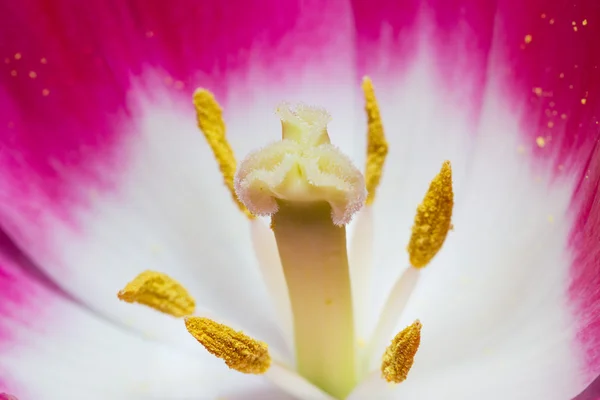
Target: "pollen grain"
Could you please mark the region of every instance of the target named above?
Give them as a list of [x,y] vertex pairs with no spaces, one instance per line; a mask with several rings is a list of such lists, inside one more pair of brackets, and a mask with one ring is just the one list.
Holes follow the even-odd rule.
[[445,161],[439,173],[432,181],[422,203],[418,206],[417,211],[412,229],[412,234],[407,249],[409,254],[410,262],[413,267],[420,268],[425,267],[438,252],[441,248],[451,227],[451,219],[454,205],[452,181],[452,173],[451,166],[449,161]]
[[162,273],[151,271],[145,271],[137,276],[136,278],[126,285],[124,289],[118,292],[118,298],[123,301],[130,303],[137,303],[142,304],[169,315],[176,317],[183,317],[193,314],[195,310],[195,301],[185,288],[175,280]]
[[379,108],[372,82],[369,77],[365,77],[362,84],[365,100],[365,110],[367,114],[368,122],[367,151],[367,156],[365,176],[367,195],[366,204],[369,205],[374,202],[376,191],[379,185],[382,175],[384,165],[388,151],[388,144],[385,136]]
[[203,133],[218,163],[224,182],[237,206],[250,219],[255,218],[248,210],[243,203],[240,202],[235,192],[234,185],[234,178],[236,170],[236,160],[232,149],[226,137],[226,129],[222,114],[222,109],[211,92],[205,89],[197,89],[193,95],[193,101],[196,112],[198,126]]
[[219,358],[223,359],[228,367],[243,373],[250,374],[263,374],[268,370],[271,364],[271,358],[268,349],[268,344],[254,339],[241,332],[207,318],[199,317],[189,317],[185,319],[186,327],[189,333],[199,342],[205,347],[207,351]]
[[415,356],[420,344],[421,330],[422,325],[418,319],[414,323],[404,329],[395,336],[383,355],[383,359],[381,367],[382,375],[386,381],[394,383],[400,383],[406,380],[408,374],[413,364]]

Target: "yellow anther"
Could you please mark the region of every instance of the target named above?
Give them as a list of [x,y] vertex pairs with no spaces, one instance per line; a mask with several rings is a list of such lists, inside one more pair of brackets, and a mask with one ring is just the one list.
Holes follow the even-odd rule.
[[183,317],[193,314],[195,310],[195,301],[183,286],[168,276],[159,272],[145,271],[139,275],[122,290],[118,294],[118,298],[129,303],[139,303],[175,317]]
[[432,181],[422,203],[418,207],[408,248],[411,265],[418,268],[425,267],[438,252],[441,248],[451,227],[451,220],[454,202],[453,198],[452,175],[451,165],[449,161],[445,161],[440,172]]
[[218,163],[225,184],[239,208],[243,212],[251,219],[255,217],[248,210],[243,203],[238,200],[234,187],[234,177],[236,170],[236,161],[231,147],[226,138],[226,129],[224,121],[222,117],[222,109],[211,92],[204,89],[197,89],[193,95],[193,101],[196,111],[198,127],[201,129]]
[[417,320],[414,323],[404,329],[394,337],[390,345],[385,351],[381,367],[382,375],[388,382],[400,383],[406,380],[408,374],[413,364],[415,356],[420,344],[421,322]]
[[372,204],[375,198],[375,194],[383,172],[383,168],[388,151],[388,144],[386,140],[380,114],[379,108],[371,79],[368,77],[364,77],[362,86],[365,98],[365,109],[368,119],[367,159],[365,175],[366,187],[368,192],[366,204]]
[[185,319],[186,327],[189,333],[208,350],[207,351],[219,358],[223,359],[228,367],[243,373],[252,374],[263,374],[268,370],[271,364],[271,359],[268,349],[268,345],[263,342],[254,339],[241,332],[207,318],[197,317],[189,317]]

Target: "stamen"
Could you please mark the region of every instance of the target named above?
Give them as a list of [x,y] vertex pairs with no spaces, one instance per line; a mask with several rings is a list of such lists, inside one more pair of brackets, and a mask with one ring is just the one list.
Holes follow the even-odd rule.
[[195,310],[195,301],[183,286],[173,279],[166,275],[158,272],[150,271],[145,271],[139,275],[122,290],[118,294],[118,298],[123,301],[130,303],[137,303],[142,304],[164,313],[177,317],[183,317],[193,314]]
[[406,380],[408,374],[413,364],[415,355],[420,344],[421,322],[417,320],[414,323],[404,329],[396,335],[384,353],[381,369],[383,377],[389,382],[400,383]]
[[441,248],[451,227],[451,219],[453,208],[453,198],[452,175],[451,166],[449,161],[445,161],[440,172],[432,181],[422,203],[419,205],[412,230],[412,235],[407,249],[410,257],[410,262],[414,267],[419,268],[425,267],[438,252]]
[[368,118],[367,158],[365,176],[366,186],[368,193],[366,203],[368,205],[372,204],[375,198],[375,194],[380,182],[386,157],[388,152],[388,144],[386,140],[382,123],[378,104],[371,79],[368,77],[364,77],[362,86],[365,98],[365,108]]
[[224,121],[222,117],[222,109],[211,92],[204,89],[197,89],[193,95],[193,102],[196,110],[198,126],[202,131],[207,141],[210,146],[217,161],[225,184],[234,200],[240,209],[250,219],[255,218],[241,201],[239,201],[234,188],[234,177],[236,170],[236,161],[231,147],[226,138],[226,129]]
[[395,282],[379,315],[378,321],[369,341],[369,347],[368,354],[376,354],[375,350],[385,346],[388,341],[390,336],[396,333],[397,324],[419,281],[421,272],[418,268],[407,268]]
[[268,349],[268,345],[263,342],[254,339],[246,335],[240,331],[236,331],[225,325],[216,322],[207,318],[195,317],[188,317],[185,321],[186,327],[189,333],[205,347],[207,351],[219,358],[223,359],[228,367],[243,373],[252,374],[263,374],[268,370],[271,364],[271,359]]

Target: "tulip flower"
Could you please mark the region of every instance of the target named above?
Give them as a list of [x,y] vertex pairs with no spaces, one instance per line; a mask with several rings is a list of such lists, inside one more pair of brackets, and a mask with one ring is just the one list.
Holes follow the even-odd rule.
[[278,1],[138,0],[25,0],[0,4],[0,394],[0,398],[27,400],[339,399],[590,400],[600,398],[600,206],[598,194],[600,178],[600,8],[595,1],[431,0]]

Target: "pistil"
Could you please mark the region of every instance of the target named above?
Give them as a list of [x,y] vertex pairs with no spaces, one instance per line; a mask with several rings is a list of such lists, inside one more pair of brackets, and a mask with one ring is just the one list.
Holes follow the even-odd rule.
[[302,105],[294,107],[284,104],[277,109],[282,122],[282,140],[249,155],[242,163],[235,180],[237,194],[246,207],[255,215],[270,215],[281,262],[289,292],[293,315],[297,370],[305,378],[337,398],[345,398],[356,384],[354,325],[351,288],[346,247],[345,225],[364,203],[366,196],[364,177],[339,150],[332,146],[326,128],[330,118],[325,110]]

